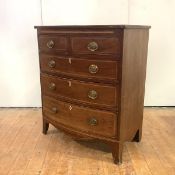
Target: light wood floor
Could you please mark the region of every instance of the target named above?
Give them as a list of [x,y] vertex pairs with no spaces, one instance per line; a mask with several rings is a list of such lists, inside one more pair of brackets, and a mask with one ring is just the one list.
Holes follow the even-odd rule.
[[123,157],[123,164],[119,166],[114,164],[113,163],[111,154],[105,146],[101,144],[84,142],[76,142],[61,132],[57,130],[52,126],[50,127],[47,135],[43,135],[41,132],[41,109],[0,109],[0,175],[79,175],[143,175],[141,174],[148,175],[152,174],[155,175],[175,175],[175,108],[145,108],[144,116],[143,133],[142,141],[139,143],[126,143],[124,148]]

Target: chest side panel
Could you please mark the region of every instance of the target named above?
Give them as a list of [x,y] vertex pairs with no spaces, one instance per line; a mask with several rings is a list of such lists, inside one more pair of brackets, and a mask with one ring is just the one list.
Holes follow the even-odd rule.
[[143,113],[144,101],[145,83],[146,73],[147,51],[149,31],[148,29],[125,29],[124,32],[123,48],[122,69],[121,95],[121,106],[119,122],[120,122],[120,128],[119,132],[121,141],[122,140],[132,140],[133,137],[137,130],[137,129],[142,127]]

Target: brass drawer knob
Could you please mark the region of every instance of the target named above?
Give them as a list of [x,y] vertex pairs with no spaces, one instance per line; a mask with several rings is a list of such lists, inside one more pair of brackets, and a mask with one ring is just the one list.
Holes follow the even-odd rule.
[[56,107],[52,107],[51,109],[53,113],[57,113],[58,111]]
[[94,42],[90,42],[87,47],[88,49],[89,50],[93,52],[97,50],[98,48],[98,44],[97,43],[93,41]]
[[94,74],[98,72],[98,66],[93,64],[89,66],[89,72],[92,74]]
[[90,118],[88,122],[90,124],[88,125],[94,126],[98,125],[98,123],[97,119],[93,118]]
[[54,42],[55,41],[51,40],[47,42],[47,47],[50,49],[54,47]]
[[55,83],[50,83],[48,87],[50,90],[55,90],[56,88],[56,87]]
[[56,66],[56,62],[54,60],[50,60],[52,61],[49,61],[48,65],[50,68],[54,68]]
[[94,90],[90,90],[88,94],[88,96],[89,98],[94,100],[95,99],[96,99],[98,95],[96,91]]

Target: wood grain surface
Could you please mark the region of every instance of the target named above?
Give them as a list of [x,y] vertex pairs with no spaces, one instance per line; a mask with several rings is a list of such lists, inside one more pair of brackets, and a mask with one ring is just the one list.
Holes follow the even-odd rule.
[[144,97],[145,87],[146,72],[147,54],[148,41],[149,35],[149,31],[147,30],[132,29],[124,31],[124,38],[122,64],[122,74],[121,95],[120,126],[120,139],[123,140],[132,140],[134,134],[138,131],[138,140],[141,139],[142,120],[143,116]]
[[123,155],[123,164],[119,165],[114,164],[111,157],[111,152],[106,145],[99,142],[74,141],[70,137],[56,129],[51,124],[47,135],[43,135],[41,132],[42,128],[42,114],[41,109],[25,109],[20,108],[16,109],[0,109],[0,140],[1,138],[0,147],[0,174],[3,175],[175,175],[175,137],[174,133],[175,127],[175,108],[145,108],[144,112],[143,133],[142,141],[139,143],[128,143],[124,144]]
[[[112,152],[113,158],[115,163],[122,163],[122,157],[123,143],[127,141],[134,141],[138,142],[141,140],[142,130],[143,109],[144,95],[144,90],[146,71],[147,50],[149,31],[149,26],[145,27],[133,26],[109,26],[87,26],[87,29],[83,26],[65,27],[66,26],[37,27],[40,65],[40,73],[42,97],[42,104],[45,104],[43,114],[43,133],[46,134],[50,123],[59,129],[63,129],[74,137],[79,137],[85,139],[91,138],[107,142]],[[52,97],[55,102],[51,104],[57,107],[52,107],[48,101],[46,104],[44,96]],[[53,112],[61,106],[61,110],[55,115],[47,110],[47,106],[51,107]],[[71,113],[65,110],[69,102],[75,110]],[[87,119],[92,123],[98,123],[99,125],[95,127],[89,127],[86,123]],[[89,76],[89,73],[94,74],[94,76]],[[113,112],[113,116],[109,115]]]
[[[71,77],[79,78],[79,77],[95,79],[102,80],[104,81],[109,79],[114,81],[118,79],[118,66],[119,62],[113,61],[108,61],[108,59],[102,58],[105,60],[102,60],[98,58],[92,60],[88,59],[76,58],[70,56],[68,57],[64,57],[53,55],[49,55],[41,54],[40,57],[41,71],[44,72],[60,75],[61,73],[61,75],[65,74]],[[89,68],[91,65],[95,65],[99,68],[98,69],[96,73],[90,73]],[[49,67],[49,63],[51,63],[54,61],[53,67]]]
[[[67,126],[68,129],[70,127],[74,129],[72,130],[77,130],[83,133],[84,132],[94,134],[94,136],[97,134],[108,137],[114,137],[116,134],[116,123],[117,117],[115,113],[103,111],[101,110],[96,110],[89,108],[83,107],[78,105],[74,105],[70,103],[67,103],[60,101],[54,99],[46,96],[43,96],[43,116],[52,120],[60,124]],[[92,119],[96,120],[97,123],[93,124],[90,123]],[[55,109],[56,107],[56,111],[51,110],[54,108]]]
[[[72,51],[73,53],[82,54],[119,54],[121,51],[121,46],[120,39],[116,37],[109,38],[109,36],[104,37],[100,37],[92,36],[87,37],[83,36],[85,37],[72,37],[71,40]],[[93,52],[88,49],[87,50],[88,46],[91,42],[95,42],[96,43],[98,47],[97,50],[93,51]]]
[[[94,83],[80,82],[76,80],[68,79],[62,79],[58,77],[54,76],[51,76],[46,74],[42,74],[41,77],[41,85],[43,94],[49,95],[50,96],[51,95],[55,97],[58,96],[62,96],[66,98],[74,99],[78,101],[90,104],[97,105],[109,106],[116,107],[118,99],[118,87],[116,87],[108,85],[96,84]],[[89,92],[93,90],[94,91],[96,91],[97,95],[98,96],[94,99],[89,98]],[[51,90],[50,91],[49,87],[53,82],[55,85],[55,89]]]

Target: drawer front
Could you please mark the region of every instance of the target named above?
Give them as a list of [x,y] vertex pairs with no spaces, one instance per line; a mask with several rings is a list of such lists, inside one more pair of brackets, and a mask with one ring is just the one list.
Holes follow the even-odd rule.
[[116,87],[111,86],[101,85],[93,83],[86,83],[68,79],[61,79],[55,76],[41,75],[42,92],[45,94],[55,96],[55,95],[65,97],[87,103],[116,107],[117,103],[117,93]]
[[92,77],[103,79],[112,79],[116,80],[117,79],[118,71],[117,66],[118,68],[118,62],[116,61],[104,61],[83,59],[73,58],[68,58],[56,56],[52,56],[42,55],[40,56],[41,70],[44,71],[51,72],[53,73],[72,74],[75,76],[80,77]]
[[121,53],[121,44],[119,38],[115,37],[73,37],[71,40],[72,52],[78,54],[117,54]]
[[55,100],[49,97],[43,96],[43,115],[59,123],[72,128],[83,131],[88,132],[93,134],[97,134],[105,136],[113,137],[115,136],[116,124],[116,116],[114,113],[97,110],[89,109],[90,108],[81,107],[67,103]]
[[38,40],[39,46],[39,50],[47,51],[52,52],[56,51],[61,52],[67,51],[68,47],[68,41],[66,37],[60,36],[46,36],[42,35],[40,36],[39,36]]

